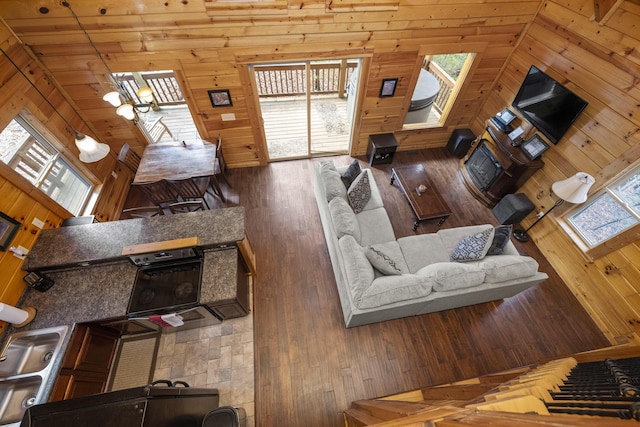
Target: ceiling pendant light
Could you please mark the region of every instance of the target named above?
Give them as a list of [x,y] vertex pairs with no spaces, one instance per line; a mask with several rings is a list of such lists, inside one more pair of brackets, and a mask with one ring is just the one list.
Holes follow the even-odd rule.
[[139,98],[143,101],[147,103],[151,103],[153,100],[153,92],[151,88],[147,87],[143,87],[143,88],[138,89],[136,93]]
[[63,115],[58,110],[40,90],[26,75],[22,70],[4,50],[0,46],[0,50],[16,69],[20,73],[51,108],[63,121],[72,131],[75,135],[75,143],[80,152],[79,154],[79,158],[82,162],[89,163],[95,162],[101,160],[106,157],[110,150],[110,148],[107,144],[101,143],[92,138],[85,135],[77,131]]
[[101,160],[109,153],[110,149],[108,145],[103,143],[100,143],[93,138],[78,132],[76,132],[75,139],[75,143],[80,152],[79,158],[82,162],[91,163]]
[[125,118],[126,119],[131,120],[135,120],[136,118],[136,113],[135,113],[133,105],[128,103],[127,103],[120,105],[116,110],[116,114]]
[[120,93],[117,91],[113,91],[108,93],[103,96],[103,100],[104,100],[108,102],[115,107],[119,107],[122,103],[120,96]]

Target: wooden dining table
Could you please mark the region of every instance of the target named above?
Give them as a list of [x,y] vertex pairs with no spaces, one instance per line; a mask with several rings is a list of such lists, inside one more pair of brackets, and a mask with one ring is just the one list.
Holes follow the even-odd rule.
[[149,145],[145,149],[133,181],[134,184],[139,184],[159,181],[163,179],[170,180],[178,180],[201,177],[211,177],[215,179],[214,174],[217,145],[206,142],[195,141],[182,143]]

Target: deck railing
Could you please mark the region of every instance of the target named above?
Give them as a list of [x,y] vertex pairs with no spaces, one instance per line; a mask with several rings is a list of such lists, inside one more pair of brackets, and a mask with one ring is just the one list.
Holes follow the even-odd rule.
[[126,91],[130,98],[136,101],[136,103],[144,103],[137,96],[137,90],[144,86],[149,87],[153,90],[154,98],[159,106],[168,105],[175,105],[186,104],[179,85],[173,72],[154,72],[152,73],[125,73],[117,76],[116,78],[122,88]]
[[433,61],[429,61],[425,68],[434,75],[440,84],[440,88],[438,93],[434,102],[434,106],[439,113],[442,113],[448,101],[456,82],[451,76]]
[[[306,95],[307,81],[305,77],[305,63],[285,65],[266,65],[254,66],[254,70],[259,97],[294,96]],[[358,63],[343,61],[316,63],[310,64],[311,80],[311,94],[337,94],[341,97],[345,96],[347,89],[347,85]]]

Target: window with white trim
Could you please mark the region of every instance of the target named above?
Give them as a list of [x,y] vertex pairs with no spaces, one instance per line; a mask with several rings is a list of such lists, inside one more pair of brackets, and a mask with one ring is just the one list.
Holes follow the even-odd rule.
[[72,167],[70,163],[63,158],[53,144],[26,119],[19,113],[0,134],[0,160],[71,213],[78,215],[84,208],[89,198],[92,188],[90,181]]
[[576,232],[589,249],[599,246],[611,239],[620,236],[640,225],[640,163],[626,173],[606,186],[594,196],[590,198],[587,203],[568,215],[566,219],[568,223]]

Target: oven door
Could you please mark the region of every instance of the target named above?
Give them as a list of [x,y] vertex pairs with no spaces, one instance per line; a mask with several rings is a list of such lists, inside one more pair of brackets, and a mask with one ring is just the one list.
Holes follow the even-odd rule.
[[[176,312],[181,316],[184,323],[182,326],[172,327],[162,327],[151,321],[139,318],[135,318],[136,322],[153,329],[159,329],[164,333],[170,333],[185,330],[209,326],[221,323],[222,321],[213,311],[206,306],[202,305],[198,305],[194,307]],[[171,312],[168,311],[158,310],[157,315],[167,314]]]

